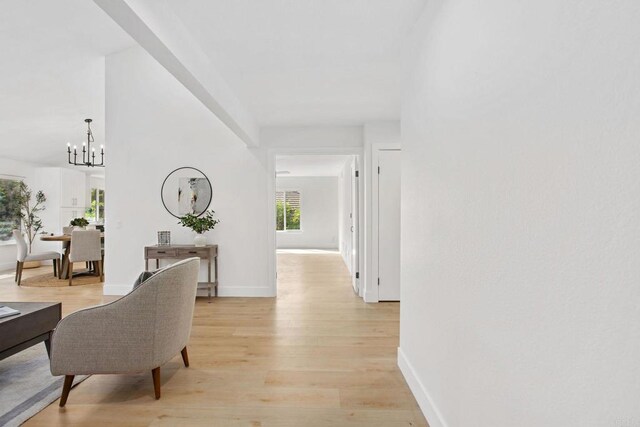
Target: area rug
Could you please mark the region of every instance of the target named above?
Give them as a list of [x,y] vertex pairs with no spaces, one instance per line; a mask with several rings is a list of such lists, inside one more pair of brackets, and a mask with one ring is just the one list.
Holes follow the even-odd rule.
[[[47,273],[27,278],[23,278],[21,282],[21,286],[32,287],[64,287],[69,285],[68,280],[66,279],[59,279],[52,275],[54,273]],[[83,275],[75,276],[75,274],[71,286],[76,286],[93,284],[97,284],[101,283],[99,276],[89,275]]]
[[[49,362],[44,343],[40,343],[10,357],[0,361],[0,426],[5,427],[18,426],[58,399],[61,395],[64,376],[53,377],[49,369]],[[74,386],[85,380],[89,376],[76,376],[74,380]]]

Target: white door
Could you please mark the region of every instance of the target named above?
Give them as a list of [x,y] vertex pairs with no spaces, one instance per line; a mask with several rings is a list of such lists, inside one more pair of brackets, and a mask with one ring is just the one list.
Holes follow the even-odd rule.
[[379,301],[400,301],[400,223],[401,201],[400,197],[401,163],[400,164],[401,154],[400,150],[379,150],[378,187],[378,255]]
[[359,201],[359,193],[358,189],[359,173],[357,165],[357,160],[354,158],[351,164],[351,189],[350,193],[351,201],[351,212],[350,216],[351,222],[351,262],[352,282],[354,290],[358,295],[359,291],[359,234],[358,223]]

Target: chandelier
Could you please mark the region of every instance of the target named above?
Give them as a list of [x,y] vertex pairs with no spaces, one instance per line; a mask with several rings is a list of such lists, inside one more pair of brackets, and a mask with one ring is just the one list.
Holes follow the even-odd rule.
[[91,144],[94,140],[90,125],[93,120],[88,118],[84,120],[87,124],[87,142],[82,142],[82,161],[78,162],[77,158],[78,154],[76,145],[73,146],[73,162],[71,158],[72,152],[71,147],[71,143],[67,143],[68,163],[76,166],[99,167],[104,167],[104,146],[100,145],[100,157],[101,155],[100,163],[96,163],[95,156],[96,158],[95,148],[91,148]]

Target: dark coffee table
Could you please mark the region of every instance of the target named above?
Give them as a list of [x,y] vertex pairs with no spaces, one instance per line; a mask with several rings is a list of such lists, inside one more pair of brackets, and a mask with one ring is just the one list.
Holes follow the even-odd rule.
[[0,318],[0,360],[6,358],[43,341],[49,354],[50,348],[50,341],[51,335],[57,324],[61,318],[61,303],[35,302],[0,302],[0,305],[4,305],[20,311],[20,314],[8,317]]

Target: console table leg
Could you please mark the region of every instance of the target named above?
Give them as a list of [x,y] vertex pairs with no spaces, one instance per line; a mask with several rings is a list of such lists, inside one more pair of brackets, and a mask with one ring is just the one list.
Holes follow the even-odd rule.
[[211,260],[209,257],[208,264],[208,303],[211,303]]

